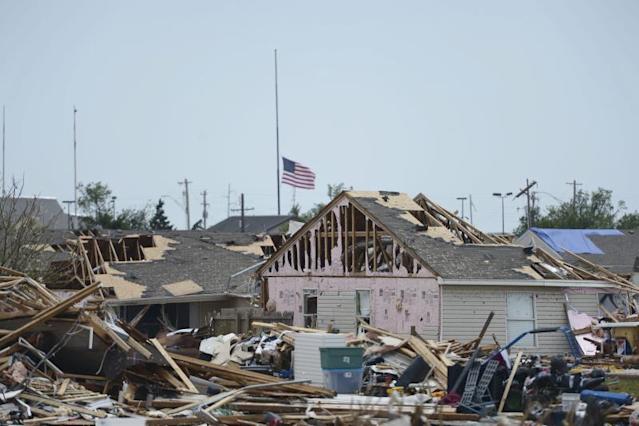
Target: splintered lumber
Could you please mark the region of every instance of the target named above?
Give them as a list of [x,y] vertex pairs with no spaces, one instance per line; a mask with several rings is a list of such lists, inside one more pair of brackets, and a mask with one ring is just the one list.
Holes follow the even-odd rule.
[[42,311],[38,314],[30,321],[12,332],[0,338],[0,348],[12,342],[25,333],[73,306],[75,304],[84,299],[100,288],[101,284],[99,283],[95,283],[79,291],[67,299],[53,306]]
[[95,314],[86,314],[86,317],[94,328],[99,330],[95,333],[105,335],[109,338],[121,349],[125,352],[129,352],[132,348],[146,358],[150,360],[152,353],[142,345],[136,341],[134,337],[130,335],[126,341],[121,337],[107,324]]
[[95,334],[100,334],[108,336],[119,348],[125,352],[129,352],[131,348],[125,341],[106,324],[99,318],[94,314],[86,314],[86,317],[93,327],[98,330]]
[[195,393],[199,393],[198,389],[194,385],[189,378],[184,372],[176,363],[170,354],[166,352],[164,348],[157,339],[150,339],[151,344],[156,348],[159,353],[174,371],[186,386],[187,389]]
[[515,361],[508,379],[498,408],[498,413],[501,413],[504,407],[506,401],[513,381],[518,368],[522,357],[523,353],[521,351],[517,353]]
[[174,359],[177,363],[185,366],[190,369],[207,372],[205,373],[224,379],[239,383],[239,382],[252,384],[269,383],[281,383],[283,390],[309,395],[326,396],[333,396],[334,392],[328,389],[310,385],[298,384],[293,384],[275,377],[245,370],[230,368],[227,366],[220,366],[191,357],[171,352],[170,357]]
[[445,388],[447,384],[448,362],[444,361],[445,357],[434,354],[427,343],[415,336],[410,336],[408,344],[416,354],[423,358],[423,359],[433,370],[433,374],[439,385]]
[[305,327],[293,326],[278,322],[279,323],[269,323],[257,321],[253,321],[250,325],[254,328],[262,328],[277,331],[292,331],[296,332],[317,333],[327,333],[327,331],[325,330],[309,328]]
[[311,380],[296,380],[294,381],[286,382],[284,381],[249,385],[242,388],[224,392],[210,397],[202,401],[195,401],[167,412],[167,414],[172,415],[197,407],[209,406],[204,411],[209,412],[220,407],[225,405],[234,400],[241,395],[252,390],[263,389],[287,385],[308,383]]
[[20,394],[19,398],[49,405],[65,409],[71,411],[92,416],[101,418],[105,418],[107,415],[104,411],[100,410],[94,410],[84,407],[78,405],[65,403],[60,401],[56,399],[40,396],[34,395],[24,392]]

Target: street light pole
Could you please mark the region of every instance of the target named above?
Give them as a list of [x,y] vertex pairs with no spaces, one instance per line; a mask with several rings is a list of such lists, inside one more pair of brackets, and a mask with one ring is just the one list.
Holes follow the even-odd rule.
[[465,200],[468,198],[466,197],[457,197],[456,199],[461,201],[461,219],[464,220],[464,208]]
[[512,192],[510,192],[503,194],[499,192],[494,192],[496,193],[491,194],[496,197],[501,198],[501,202],[502,220],[502,235],[505,234],[505,208],[504,199],[512,195]]

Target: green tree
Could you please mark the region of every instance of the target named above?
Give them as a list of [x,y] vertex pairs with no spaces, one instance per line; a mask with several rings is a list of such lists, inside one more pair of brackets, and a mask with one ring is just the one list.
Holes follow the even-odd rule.
[[149,229],[147,208],[141,209],[124,209],[116,215],[109,207],[108,204],[112,197],[112,191],[107,185],[101,182],[94,182],[86,185],[82,184],[79,185],[80,196],[78,199],[78,205],[87,216],[83,218],[82,223],[87,227],[101,227],[106,229],[141,230]]
[[77,186],[81,196],[78,199],[78,205],[84,213],[92,217],[96,223],[102,218],[105,213],[109,214],[107,205],[112,196],[112,192],[107,185],[99,181],[85,185],[81,183]]
[[165,213],[164,208],[164,201],[161,199],[159,199],[157,204],[155,207],[155,212],[149,223],[150,228],[154,230],[170,230],[174,228],[169,221]]
[[[625,203],[621,200],[615,205],[612,200],[612,191],[600,188],[593,192],[581,191],[577,193],[574,201],[564,202],[548,207],[546,214],[542,214],[537,206],[531,213],[533,226],[544,228],[587,229],[598,228],[614,228],[617,223],[615,219],[619,213],[625,209]],[[527,220],[524,214],[520,219],[520,224],[514,232],[519,235],[527,229]]]
[[[330,201],[336,197],[342,192],[347,189],[344,183],[339,183],[335,184],[327,184],[327,195]],[[326,203],[320,203],[316,203],[316,204],[305,213],[299,216],[305,223],[317,215],[326,205]]]
[[622,216],[617,220],[616,227],[617,229],[630,230],[639,229],[639,212],[635,212],[631,213],[627,213]]
[[300,217],[301,213],[301,205],[300,207],[299,203],[294,203],[291,207],[290,212],[289,210],[289,215]]
[[148,217],[148,209],[124,209],[114,218],[110,227],[111,229],[134,230],[145,230],[150,229]]

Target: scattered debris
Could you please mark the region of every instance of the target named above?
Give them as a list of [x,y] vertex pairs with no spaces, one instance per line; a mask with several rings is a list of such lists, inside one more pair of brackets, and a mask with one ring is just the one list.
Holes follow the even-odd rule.
[[[567,308],[572,329],[558,327],[528,331],[504,345],[482,343],[494,315],[490,314],[477,337],[468,342],[429,340],[415,333],[400,335],[360,322],[355,333],[340,334],[330,330],[254,321],[250,333],[216,334],[212,327],[161,332],[151,339],[136,328],[142,315],[126,323],[115,315],[104,302],[99,281],[60,295],[38,282],[17,272],[1,269],[0,286],[0,421],[4,424],[92,424],[108,418],[132,418],[151,424],[365,424],[473,421],[497,416],[554,424],[565,419],[597,418],[624,423],[639,409],[630,394],[609,392],[605,380],[639,364],[637,349],[639,324],[635,314],[623,315],[620,308],[609,313],[605,319],[594,319]],[[527,334],[561,331],[569,341],[571,356],[550,358],[525,354],[515,347]],[[314,374],[299,367],[309,355]],[[593,352],[581,350],[586,343],[594,345]]]

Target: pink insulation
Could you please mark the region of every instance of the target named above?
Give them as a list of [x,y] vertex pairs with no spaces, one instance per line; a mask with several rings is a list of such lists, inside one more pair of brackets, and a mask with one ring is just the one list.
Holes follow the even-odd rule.
[[410,332],[411,326],[415,326],[418,332],[430,327],[437,327],[439,323],[439,288],[436,279],[431,277],[417,278],[403,278],[370,276],[366,277],[319,277],[315,276],[297,277],[278,277],[270,276],[268,280],[269,301],[275,302],[276,310],[280,312],[294,312],[294,325],[303,326],[303,289],[317,289],[320,298],[323,291],[343,291],[370,290],[371,324],[393,332],[405,334]]

